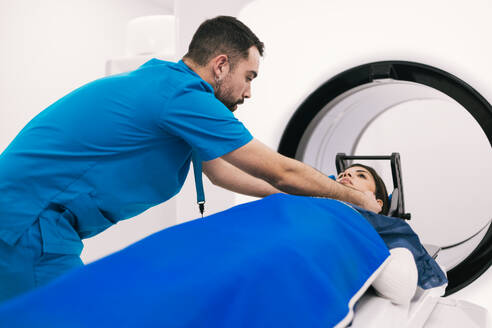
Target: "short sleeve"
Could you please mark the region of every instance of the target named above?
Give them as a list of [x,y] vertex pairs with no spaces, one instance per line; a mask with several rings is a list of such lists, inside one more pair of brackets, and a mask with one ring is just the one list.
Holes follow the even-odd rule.
[[176,92],[170,99],[162,110],[159,122],[159,126],[169,133],[185,140],[190,146],[196,150],[203,161],[211,160],[221,156],[241,147],[253,139],[253,137],[241,122],[235,118],[231,111],[216,98],[213,93],[206,88],[202,82],[186,83],[182,88],[177,88]]

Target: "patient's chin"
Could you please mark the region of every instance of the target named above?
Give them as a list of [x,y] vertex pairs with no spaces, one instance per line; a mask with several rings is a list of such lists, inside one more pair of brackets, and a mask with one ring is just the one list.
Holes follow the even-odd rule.
[[377,294],[390,300],[396,304],[408,304],[414,296],[417,287],[418,277],[418,271],[412,254],[407,248],[395,248],[390,250],[391,254],[381,272],[376,278],[372,284]]

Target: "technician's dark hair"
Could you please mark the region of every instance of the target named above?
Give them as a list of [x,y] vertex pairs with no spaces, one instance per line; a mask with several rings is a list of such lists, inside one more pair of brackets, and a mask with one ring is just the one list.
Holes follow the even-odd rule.
[[375,195],[376,199],[378,199],[382,200],[383,204],[380,214],[387,215],[389,210],[389,202],[388,193],[384,182],[382,179],[375,170],[371,167],[361,164],[356,164],[353,164],[348,167],[349,168],[356,166],[365,168],[373,177],[375,181],[376,191],[375,190]]
[[232,70],[240,58],[247,59],[249,54],[248,49],[254,45],[258,50],[261,56],[263,55],[264,45],[252,31],[244,24],[234,17],[228,16],[219,16],[212,19],[208,19],[201,24],[195,33],[189,46],[188,52],[184,57],[192,60],[197,64],[201,66],[205,65],[214,57],[220,54],[226,54],[229,58],[229,64]]

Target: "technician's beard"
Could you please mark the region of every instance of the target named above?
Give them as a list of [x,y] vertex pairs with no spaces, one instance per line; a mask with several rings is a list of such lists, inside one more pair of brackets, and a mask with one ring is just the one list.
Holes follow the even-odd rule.
[[232,99],[231,93],[229,89],[225,86],[224,85],[224,80],[219,80],[217,81],[216,82],[216,88],[215,94],[216,98],[220,101],[232,112],[234,112],[236,108],[236,105],[243,103],[243,101],[237,101]]

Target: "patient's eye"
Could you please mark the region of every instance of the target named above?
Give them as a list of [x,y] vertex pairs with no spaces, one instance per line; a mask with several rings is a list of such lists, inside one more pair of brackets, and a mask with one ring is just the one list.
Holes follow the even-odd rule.
[[359,176],[360,177],[364,179],[366,179],[366,175],[362,173],[360,173]]

